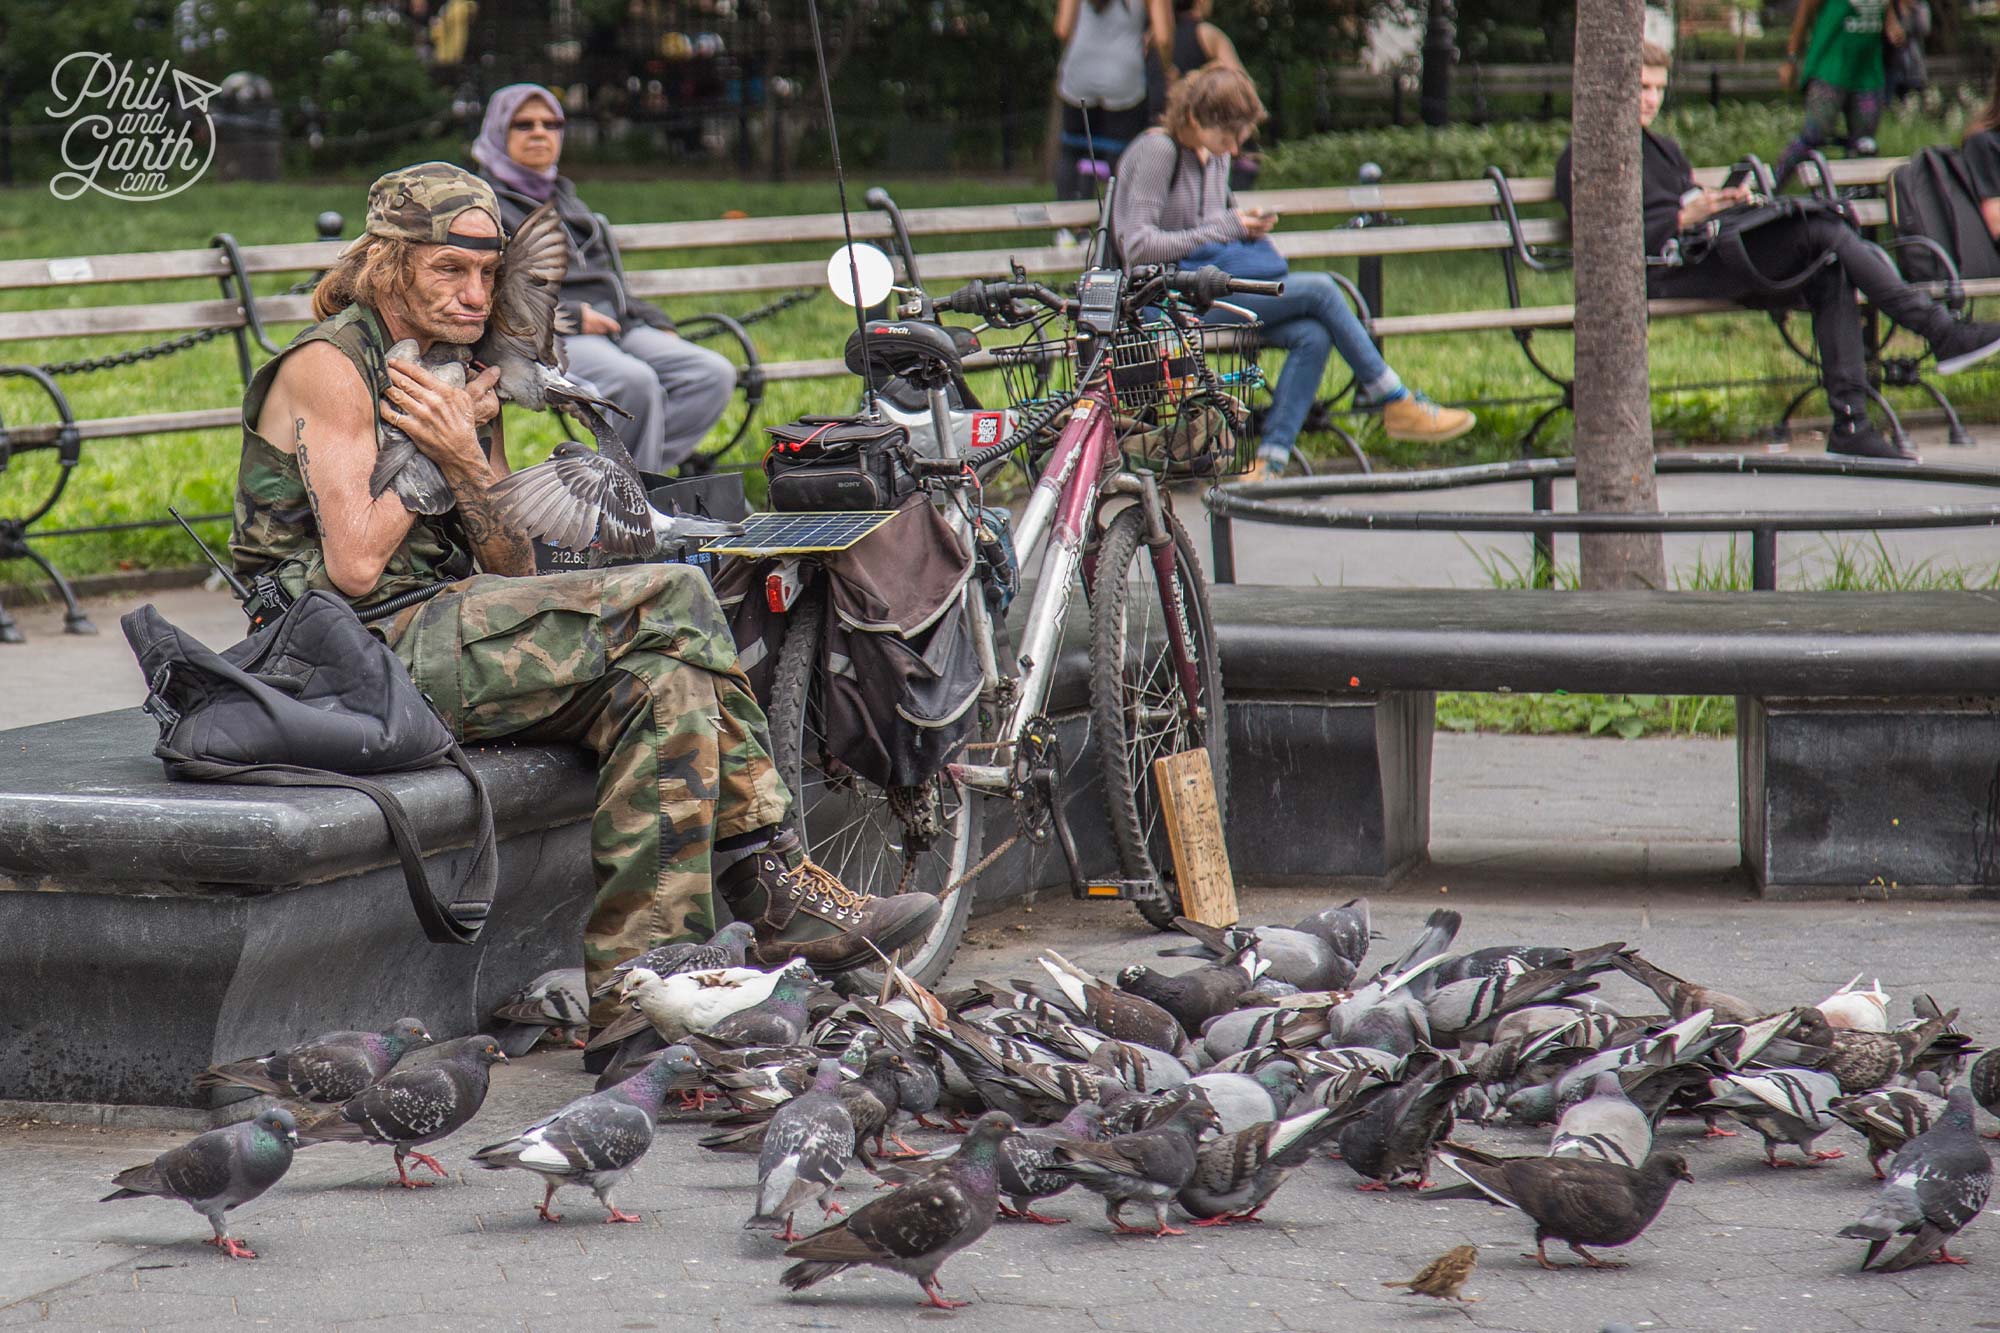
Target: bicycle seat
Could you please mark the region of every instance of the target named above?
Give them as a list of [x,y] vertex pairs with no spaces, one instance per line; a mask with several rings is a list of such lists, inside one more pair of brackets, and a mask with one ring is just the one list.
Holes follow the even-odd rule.
[[875,375],[899,376],[915,383],[947,382],[962,375],[962,357],[979,346],[971,330],[915,320],[874,320],[867,322],[866,362],[863,357],[862,331],[858,329],[847,340],[844,363],[852,373],[872,380]]

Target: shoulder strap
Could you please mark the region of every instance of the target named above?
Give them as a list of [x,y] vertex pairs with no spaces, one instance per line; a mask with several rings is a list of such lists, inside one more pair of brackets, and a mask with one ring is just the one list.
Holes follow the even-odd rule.
[[422,861],[423,853],[401,802],[390,790],[373,781],[325,770],[278,764],[230,765],[176,756],[172,759],[177,777],[270,786],[340,788],[358,792],[374,802],[384,817],[397,850],[414,910],[429,941],[439,944],[470,944],[476,941],[490,911],[497,882],[497,852],[490,799],[482,781],[471,768],[462,748],[454,741],[447,758],[471,783],[477,804],[474,859],[451,901],[442,905],[432,887]]

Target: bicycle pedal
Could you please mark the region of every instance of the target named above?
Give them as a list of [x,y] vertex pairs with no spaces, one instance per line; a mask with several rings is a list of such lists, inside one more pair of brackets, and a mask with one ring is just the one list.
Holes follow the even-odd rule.
[[1156,887],[1151,880],[1096,879],[1072,884],[1072,897],[1081,900],[1101,900],[1146,898],[1155,895]]

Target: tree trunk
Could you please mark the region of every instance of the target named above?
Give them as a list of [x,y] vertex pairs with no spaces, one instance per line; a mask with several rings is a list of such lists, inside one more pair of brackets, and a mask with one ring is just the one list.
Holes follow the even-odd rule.
[[[1574,71],[1572,156],[1576,366],[1574,395],[1576,476],[1579,511],[1657,512],[1650,414],[1638,103],[1643,0],[1592,0],[1577,7]],[[1659,533],[1586,534],[1581,538],[1582,586],[1587,589],[1665,587],[1662,539]]]
[[1426,126],[1441,127],[1449,123],[1450,115],[1449,99],[1452,73],[1455,56],[1455,0],[1429,0],[1426,28],[1421,50],[1420,95],[1420,118]]

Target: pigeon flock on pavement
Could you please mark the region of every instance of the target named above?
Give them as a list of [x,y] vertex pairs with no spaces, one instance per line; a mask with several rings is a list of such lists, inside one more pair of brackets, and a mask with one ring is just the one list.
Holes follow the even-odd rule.
[[[1593,1269],[1623,1266],[1598,1254],[1639,1238],[1698,1172],[1702,1141],[1753,1130],[1771,1167],[1822,1167],[1854,1146],[1880,1183],[1837,1236],[1866,1243],[1864,1270],[1967,1262],[1949,1246],[1988,1203],[1993,1171],[1974,1124],[1976,1107],[2000,1114],[2000,1051],[1979,1054],[1951,1010],[1920,994],[1899,1023],[1885,991],[1853,982],[1818,1003],[1754,1003],[1673,974],[1618,941],[1585,948],[1522,944],[1456,951],[1460,914],[1439,909],[1391,959],[1363,967],[1377,936],[1364,898],[1285,926],[1216,928],[1182,920],[1186,942],[1163,956],[1199,960],[1181,973],[1134,965],[1107,981],[1047,948],[1036,976],[928,989],[890,963],[880,994],[842,998],[798,962],[767,971],[744,965],[748,929],[726,928],[710,944],[669,946],[632,960],[604,986],[628,1011],[587,1044],[608,1060],[594,1090],[470,1157],[478,1166],[540,1176],[539,1218],[551,1224],[562,1185],[591,1189],[612,1223],[641,1220],[614,1203],[614,1189],[653,1147],[663,1115],[706,1120],[699,1148],[742,1158],[745,1229],[773,1231],[791,1265],[773,1276],[796,1292],[859,1264],[906,1275],[941,1309],[940,1267],[1003,1219],[1056,1226],[1046,1202],[1073,1189],[1099,1196],[1111,1232],[1162,1237],[1258,1221],[1287,1181],[1306,1173],[1380,1195],[1402,1188],[1514,1210],[1532,1224],[1533,1262],[1553,1269],[1552,1240]],[[111,1200],[151,1195],[181,1200],[209,1219],[225,1255],[256,1257],[226,1233],[225,1214],[277,1184],[300,1148],[331,1142],[388,1145],[404,1189],[435,1183],[409,1176],[408,1161],[448,1174],[423,1148],[467,1126],[484,1105],[491,1067],[542,1039],[582,1046],[590,1000],[576,970],[542,975],[498,1010],[494,1032],[437,1043],[413,1017],[210,1068],[200,1084],[266,1094],[270,1108],[117,1175]],[[1443,1301],[1465,1301],[1478,1250],[1461,1244],[1396,1286]],[[1462,1126],[1547,1127],[1546,1153],[1502,1156],[1463,1141]],[[1611,974],[1628,976],[1658,999],[1656,1012],[1619,1013],[1594,993]],[[924,1153],[904,1139],[919,1130],[961,1134],[954,1146]],[[1694,1120],[1678,1151],[1660,1142],[1668,1116]],[[875,1184],[850,1210],[857,1169]]]

